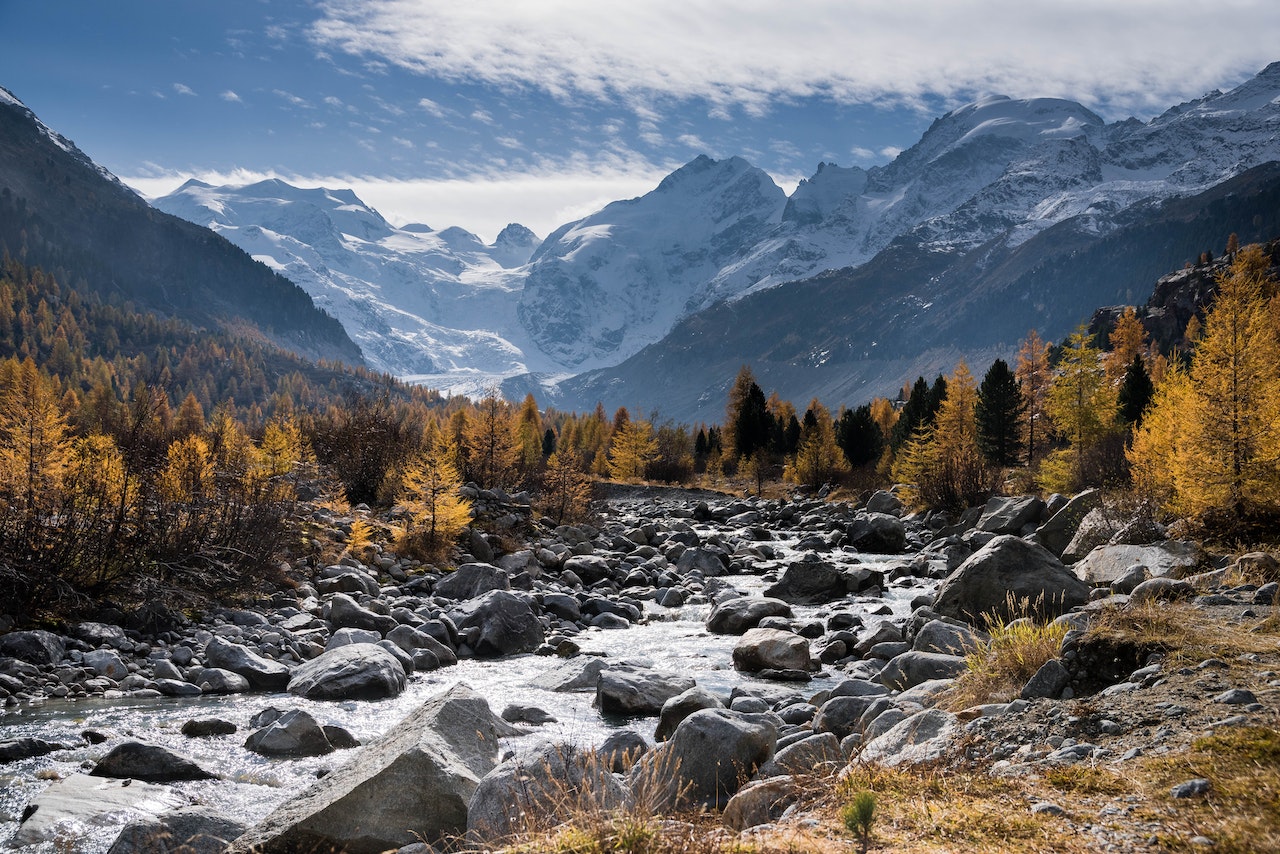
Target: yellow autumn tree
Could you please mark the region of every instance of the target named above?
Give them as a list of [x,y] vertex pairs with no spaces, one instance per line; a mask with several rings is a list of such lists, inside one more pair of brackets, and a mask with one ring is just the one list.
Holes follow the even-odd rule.
[[549,457],[543,474],[540,501],[541,511],[554,520],[557,525],[581,520],[588,514],[591,497],[591,483],[587,476],[579,452],[569,448],[560,448]]
[[167,501],[184,504],[196,504],[213,496],[215,481],[215,456],[208,441],[201,435],[192,435],[174,441],[167,449],[166,462],[159,481],[160,491]]
[[472,475],[481,486],[486,488],[510,486],[519,457],[519,453],[508,404],[497,396],[497,392],[491,392],[475,406],[468,420],[466,442]]
[[535,472],[542,463],[542,443],[543,433],[540,415],[535,397],[531,393],[526,395],[517,417],[515,429],[519,465],[524,472],[529,473]]
[[1094,346],[1087,328],[1082,325],[1069,337],[1047,396],[1047,412],[1058,435],[1068,442],[1069,447],[1052,453],[1041,466],[1040,479],[1043,488],[1061,492],[1075,491],[1095,480],[1091,455],[1104,439],[1117,434],[1116,415],[1116,389],[1108,382],[1100,349]]
[[[1280,342],[1272,315],[1275,285],[1268,277],[1269,259],[1260,246],[1248,246],[1235,253],[1233,263],[1220,280],[1217,297],[1207,313],[1186,382],[1166,393],[1167,377],[1151,407],[1158,419],[1149,429],[1145,422],[1130,457],[1136,466],[1149,473],[1162,457],[1171,471],[1163,482],[1155,481],[1170,494],[1166,503],[1179,513],[1200,513],[1217,507],[1239,512],[1256,506],[1280,506]],[[1176,418],[1176,431],[1166,426]]]
[[55,381],[41,373],[29,357],[21,363],[9,360],[0,376],[0,492],[9,508],[23,514],[51,513],[60,499],[64,476],[72,445],[67,419],[60,409],[61,393]]
[[608,471],[610,477],[620,480],[638,480],[643,479],[646,467],[656,457],[658,445],[651,423],[644,419],[628,419],[619,427],[615,426],[615,431],[608,453]]
[[906,485],[905,494],[916,507],[961,510],[983,499],[991,489],[991,474],[985,463],[978,443],[975,410],[977,399],[976,383],[966,363],[961,361],[947,380],[947,391],[933,424],[919,433],[900,450],[893,468],[894,479]]
[[1115,386],[1119,386],[1135,357],[1146,355],[1147,333],[1133,306],[1128,306],[1124,310],[1109,336],[1110,351],[1105,355],[1105,369],[1108,380]]
[[803,432],[795,455],[784,469],[784,478],[790,482],[808,485],[816,489],[827,483],[837,480],[851,470],[845,455],[836,442],[834,424],[828,409],[815,399],[808,406],[807,414],[812,413],[814,417],[812,424]]
[[456,453],[448,434],[437,433],[420,454],[410,462],[403,473],[400,499],[409,510],[409,520],[400,544],[407,551],[432,559],[441,557],[450,543],[457,539],[470,520],[472,503],[460,495],[461,480],[454,463]]
[[1048,428],[1046,412],[1046,400],[1051,378],[1049,358],[1049,345],[1041,339],[1036,330],[1032,328],[1021,344],[1017,359],[1015,375],[1026,403],[1024,422],[1025,446],[1028,450],[1028,465],[1032,465],[1038,457],[1038,450],[1048,437]]

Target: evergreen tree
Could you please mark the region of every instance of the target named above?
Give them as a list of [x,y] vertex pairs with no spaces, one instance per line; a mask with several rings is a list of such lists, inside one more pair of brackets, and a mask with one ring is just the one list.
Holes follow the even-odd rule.
[[802,437],[796,454],[785,473],[788,480],[817,488],[828,482],[833,482],[849,471],[849,464],[836,442],[835,430],[828,410],[815,399],[805,413],[805,423],[809,426],[802,431]]
[[905,403],[899,413],[890,438],[890,446],[896,450],[904,445],[916,432],[927,424],[930,414],[930,387],[922,376],[917,378]]
[[1021,447],[1021,424],[1026,405],[1016,378],[1004,360],[998,358],[988,370],[978,390],[975,411],[978,444],[987,462],[995,466],[1018,466]]
[[544,432],[541,445],[542,454],[544,458],[548,458],[556,452],[557,446],[557,437],[554,429],[548,427]]
[[1032,328],[1022,343],[1018,354],[1015,375],[1018,380],[1026,407],[1024,417],[1028,465],[1033,464],[1037,458],[1037,439],[1042,443],[1047,439],[1048,430],[1046,404],[1051,379],[1049,357],[1049,345],[1041,339],[1036,330]]
[[1155,388],[1152,380],[1147,371],[1142,355],[1136,353],[1125,374],[1117,395],[1118,410],[1117,415],[1121,423],[1138,428],[1141,424],[1144,413],[1154,396]]
[[885,442],[879,425],[873,416],[871,406],[866,403],[853,410],[844,410],[836,426],[836,440],[852,468],[859,468],[877,462],[883,453]]

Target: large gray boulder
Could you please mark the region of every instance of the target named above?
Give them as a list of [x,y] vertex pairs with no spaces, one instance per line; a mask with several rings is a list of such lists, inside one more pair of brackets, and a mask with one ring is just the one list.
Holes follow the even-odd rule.
[[130,673],[128,667],[118,653],[113,650],[98,649],[84,653],[83,658],[85,666],[92,668],[97,675],[105,676],[118,682],[127,677]]
[[26,818],[8,842],[9,848],[26,850],[25,846],[45,845],[44,850],[82,850],[94,843],[101,844],[101,826],[119,821],[121,816],[136,817],[152,817],[183,805],[185,798],[173,788],[132,779],[106,779],[77,773],[55,781],[28,804]]
[[0,656],[15,658],[31,664],[49,666],[58,664],[65,654],[65,640],[59,636],[44,630],[10,632],[0,636]]
[[1166,577],[1181,579],[1198,571],[1205,559],[1204,552],[1192,541],[1167,540],[1149,545],[1103,545],[1095,548],[1072,568],[1081,580],[1095,586],[1108,585],[1120,578],[1134,565],[1144,565],[1152,577]]
[[1055,555],[1062,557],[1086,515],[1099,506],[1101,499],[1101,493],[1093,488],[1078,494],[1072,498],[1036,530],[1037,541]]
[[727,803],[722,815],[722,821],[728,827],[738,832],[777,820],[797,800],[798,792],[793,776],[783,774],[754,781],[741,788]]
[[898,517],[882,513],[863,513],[858,514],[848,526],[847,535],[851,544],[861,551],[865,552],[887,554],[900,554],[906,549],[907,543],[905,525]]
[[493,843],[522,830],[545,827],[584,813],[593,814],[619,807],[625,798],[623,787],[601,758],[590,752],[583,752],[570,745],[545,744],[506,760],[491,771],[481,780],[469,803],[468,816],[468,834],[474,842]]
[[684,575],[696,570],[706,578],[722,576],[728,574],[728,564],[722,552],[713,549],[701,547],[691,547],[682,552],[676,563],[676,570],[679,574]]
[[284,803],[230,846],[227,854],[291,854],[295,852],[340,850],[355,854],[373,854],[462,832],[467,826],[468,804],[482,778],[498,764],[499,738],[514,733],[514,729],[494,715],[485,700],[465,685],[458,685],[424,704],[391,729],[382,739],[364,748],[355,759],[331,772],[305,791]]
[[1012,497],[992,496],[987,502],[975,527],[981,531],[999,534],[1018,534],[1026,525],[1037,520],[1045,507],[1044,501],[1037,496],[1026,495]]
[[964,656],[941,653],[931,653],[912,650],[896,656],[889,661],[879,673],[877,677],[883,684],[891,688],[905,690],[931,680],[954,678],[964,672],[968,667]]
[[723,708],[724,704],[718,697],[700,686],[696,686],[664,702],[660,712],[659,721],[654,734],[654,739],[659,742],[666,741],[674,732],[679,723],[696,711],[711,708]]
[[1043,547],[1010,535],[999,535],[968,558],[944,580],[937,593],[933,608],[939,614],[974,622],[990,615],[1009,620],[1025,615],[1024,610],[1029,609],[1048,617],[1055,617],[1087,601],[1090,588],[1064,566],[1060,560]]
[[913,650],[925,652],[944,653],[954,655],[966,655],[976,649],[980,642],[979,637],[969,627],[957,625],[941,620],[930,620],[919,630],[913,641]]
[[259,729],[250,734],[243,745],[247,750],[267,756],[301,757],[327,755],[334,750],[324,730],[314,718],[304,710],[296,709],[284,712]]
[[545,634],[538,616],[527,598],[507,591],[494,590],[466,603],[453,616],[460,634],[469,638],[468,642],[476,656],[489,658],[534,651],[545,641]]
[[752,596],[741,596],[723,601],[714,607],[708,619],[707,625],[708,631],[718,634],[740,635],[757,626],[761,620],[769,616],[788,617],[792,616],[792,611],[787,602],[776,598]]
[[498,567],[482,563],[468,563],[460,566],[453,572],[446,575],[435,584],[433,591],[434,595],[456,600],[463,600],[475,598],[493,590],[509,590],[511,586],[508,573]]
[[876,763],[889,768],[904,764],[917,764],[934,761],[943,757],[953,748],[952,739],[959,729],[958,721],[955,715],[936,709],[928,709],[912,715],[894,726],[889,731],[867,743],[859,755],[859,762]]
[[834,696],[823,703],[813,721],[812,728],[815,733],[830,733],[837,739],[841,739],[860,730],[859,722],[865,711],[882,698],[874,695],[852,696]]
[[154,783],[214,779],[218,777],[198,766],[194,761],[161,747],[129,740],[115,747],[95,765],[91,772],[91,776],[136,779]]
[[657,672],[643,667],[627,665],[616,665],[600,672],[597,682],[597,702],[602,714],[630,716],[657,715],[668,700],[694,687],[695,681],[691,678],[674,674]]
[[398,625],[396,620],[389,616],[376,613],[362,606],[349,596],[343,593],[334,593],[329,600],[329,621],[336,627],[354,628],[377,632],[381,637]]
[[609,667],[608,663],[599,657],[584,658],[565,662],[533,678],[530,682],[530,687],[555,692],[567,692],[596,690],[601,673]]
[[135,820],[123,828],[106,854],[221,854],[229,843],[245,831],[246,825],[211,807],[193,806],[165,813],[157,817]]
[[841,765],[848,759],[841,751],[839,737],[832,732],[824,731],[792,743],[777,752],[773,758],[760,769],[761,776],[770,776],[782,774],[811,774],[824,765]]
[[669,742],[661,748],[646,755],[634,768],[631,776],[633,793],[641,800],[648,798],[659,809],[707,806],[722,809],[733,794],[773,755],[777,739],[777,730],[769,715],[737,712],[726,709],[706,709],[695,712],[681,722]]
[[1122,525],[1116,517],[1116,511],[1111,510],[1099,503],[1088,511],[1077,525],[1076,530],[1061,555],[1063,561],[1069,564],[1077,562],[1097,546],[1106,544]]
[[746,672],[756,672],[764,670],[793,670],[806,671],[812,669],[808,639],[796,634],[776,629],[755,628],[746,632],[735,646],[732,655],[734,668]]
[[254,689],[272,691],[285,690],[290,680],[290,672],[287,666],[254,653],[246,647],[216,636],[207,643],[205,650],[205,662],[208,667],[223,669],[242,676]]
[[341,700],[346,699],[373,700],[398,696],[406,687],[406,674],[401,664],[390,652],[375,644],[357,643],[332,649],[299,666],[287,686],[288,692],[314,700]]
[[764,590],[765,596],[793,604],[822,604],[844,597],[848,591],[845,577],[835,565],[818,559],[815,555],[807,554],[802,559],[787,566],[778,582]]

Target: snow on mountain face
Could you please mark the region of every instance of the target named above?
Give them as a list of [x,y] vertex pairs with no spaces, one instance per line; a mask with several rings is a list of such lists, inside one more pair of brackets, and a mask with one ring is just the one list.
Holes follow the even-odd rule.
[[767,174],[737,157],[717,162],[702,155],[664,179],[655,190],[637,199],[612,203],[594,215],[562,227],[545,240],[531,260],[520,301],[519,318],[541,350],[563,366],[579,370],[616,363],[666,334],[678,319],[707,302],[698,296],[701,285],[714,278],[730,277],[740,290],[753,283],[749,271],[731,272],[728,266],[778,224],[787,198]]
[[536,237],[521,225],[506,228],[507,239],[487,248],[476,236],[456,227],[435,232],[424,226],[394,227],[349,190],[301,189],[275,179],[239,187],[217,187],[191,180],[173,193],[154,201],[155,207],[214,230],[305,289],[319,307],[336,316],[361,347],[369,367],[401,375],[427,375],[433,384],[447,389],[457,381],[471,385],[479,377],[497,378],[542,368],[542,362],[526,360],[523,347],[508,338],[519,329],[514,314],[515,293],[521,281],[510,272],[531,254]]
[[7,106],[18,110],[34,123],[51,142],[86,165],[103,178],[120,188],[134,194],[133,190],[124,185],[117,177],[83,153],[73,142],[50,128],[36,116],[34,112],[8,90],[0,86],[0,105]]

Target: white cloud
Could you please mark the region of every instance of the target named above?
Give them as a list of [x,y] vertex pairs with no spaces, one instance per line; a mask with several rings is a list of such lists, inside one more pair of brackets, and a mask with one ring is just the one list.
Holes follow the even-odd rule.
[[705,153],[709,150],[707,144],[695,134],[682,134],[677,137],[677,142],[686,147]]
[[350,188],[394,224],[425,223],[438,230],[456,224],[491,242],[509,222],[520,222],[544,237],[561,225],[584,217],[612,201],[635,197],[653,190],[672,167],[644,163],[628,166],[617,157],[598,162],[576,158],[515,174],[496,170],[463,177],[404,180],[364,176],[302,176],[280,172],[239,169],[230,172],[170,170],[152,164],[144,173],[121,179],[144,195],[152,198],[170,193],[191,177],[215,185],[229,184],[244,185],[275,177],[300,187]]
[[440,104],[428,98],[423,97],[419,101],[417,105],[436,118],[444,118],[446,114],[445,109]]
[[476,121],[478,121],[487,125],[494,125],[495,123],[494,119],[491,113],[483,109],[477,109],[471,113],[470,118]]
[[412,149],[415,147],[413,142],[410,140],[405,138],[393,136],[392,138],[393,142],[407,149]]
[[310,108],[311,104],[305,99],[288,91],[280,89],[273,89],[273,94],[283,99],[294,106],[306,108]]
[[323,98],[323,103],[330,107],[339,108],[339,109],[345,106],[344,102],[339,98],[335,96],[327,96]]
[[880,155],[890,160],[895,158],[902,153],[903,149],[895,146],[887,146],[879,150]]
[[856,159],[863,160],[871,160],[876,158],[876,153],[870,149],[860,146],[855,146],[849,151]]
[[775,102],[818,95],[845,103],[879,103],[922,107],[931,95],[954,101],[993,91],[1014,96],[1058,95],[1079,99],[1114,116],[1127,111],[1144,113],[1255,73],[1275,57],[1280,35],[1280,5],[1268,0],[1226,0],[1207,13],[1202,0],[1045,0],[1029,4],[1023,0],[918,0],[914,2],[850,4],[841,0],[795,0],[786,4],[755,0],[733,4],[659,0],[622,4],[577,0],[513,3],[503,0],[442,4],[424,0],[326,0],[309,36],[322,47],[387,62],[445,80],[535,87],[559,97],[624,97],[638,109],[655,97],[699,98],[759,116]]
[[234,90],[226,90],[218,96],[223,100],[232,103],[243,103],[242,99]]
[[172,88],[177,93],[181,95],[192,96],[196,96],[195,91],[188,86],[182,83],[174,83]]

